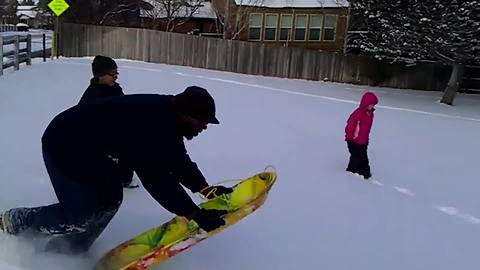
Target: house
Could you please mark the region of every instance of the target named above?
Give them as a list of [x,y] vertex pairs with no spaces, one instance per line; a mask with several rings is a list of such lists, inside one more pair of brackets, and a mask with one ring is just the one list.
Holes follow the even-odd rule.
[[17,8],[16,15],[19,23],[27,24],[28,25],[35,28],[38,27],[38,23],[36,19],[37,15],[36,6],[24,5],[18,5]]
[[339,52],[343,50],[347,24],[348,0],[220,0],[186,1],[187,5],[177,8],[173,6],[169,7],[170,12],[156,0],[142,0],[151,8],[141,8],[140,13],[140,27],[175,32],[221,37],[231,39],[306,48],[326,51]]
[[33,5],[19,5],[16,1],[14,2],[11,0],[0,1],[0,24],[4,23],[8,23],[13,24],[19,23],[22,25],[28,25],[28,27],[32,27],[36,28],[39,26],[37,6]]
[[[344,0],[224,0],[212,0],[212,4],[219,18],[223,20],[223,29],[227,38],[273,44],[279,44],[285,46],[302,47],[312,49],[337,52],[342,51],[346,34],[348,7],[348,1]],[[228,8],[225,3],[229,4]]]
[[191,1],[191,4],[176,6],[172,3],[170,7],[166,8],[157,1],[153,0],[144,0],[144,2],[148,4],[149,8],[144,7],[140,9],[140,23],[142,28],[148,28],[167,31],[190,34],[194,34],[217,33],[217,29],[216,24],[217,18],[210,1],[201,2],[197,1]]

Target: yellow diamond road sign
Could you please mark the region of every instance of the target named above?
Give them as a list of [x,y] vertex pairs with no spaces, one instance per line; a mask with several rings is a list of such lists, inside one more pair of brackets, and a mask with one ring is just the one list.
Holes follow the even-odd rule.
[[54,12],[56,16],[59,16],[69,8],[69,4],[63,0],[52,0],[48,5],[49,8]]

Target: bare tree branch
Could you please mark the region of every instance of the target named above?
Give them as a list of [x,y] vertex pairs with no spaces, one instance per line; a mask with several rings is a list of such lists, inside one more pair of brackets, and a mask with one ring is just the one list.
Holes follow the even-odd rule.
[[220,25],[223,31],[225,39],[237,39],[241,33],[247,29],[249,24],[249,14],[265,4],[265,0],[242,0],[234,7],[230,6],[230,1],[226,1],[226,5],[228,5],[225,10],[219,10],[215,7],[214,11],[217,15],[217,25]]
[[143,0],[148,3],[154,7],[152,10],[142,10],[141,15],[150,19],[155,22],[153,23],[162,21],[166,23],[166,31],[172,31],[178,26],[183,24],[198,13],[201,7],[203,7],[205,0]]
[[434,49],[433,48],[432,53],[433,55],[438,58],[448,63],[454,63],[455,61],[454,59],[447,56],[439,52],[438,50]]
[[99,23],[101,26],[105,21],[105,20],[111,17],[112,16],[125,12],[129,11],[133,11],[137,10],[137,6],[134,4],[120,4],[113,10],[107,12],[102,18]]

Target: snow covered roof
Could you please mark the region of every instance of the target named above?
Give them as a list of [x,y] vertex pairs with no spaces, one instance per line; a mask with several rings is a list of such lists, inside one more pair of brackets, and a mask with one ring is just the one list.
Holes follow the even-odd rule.
[[[158,19],[167,17],[165,10],[161,8],[158,2],[150,0],[143,0],[151,5],[155,8],[152,10],[146,10],[142,9],[140,12],[140,17],[156,18]],[[201,6],[196,10],[192,17],[197,18],[201,18],[216,19],[217,17],[215,11],[214,11],[210,2],[203,2]],[[180,19],[186,16],[190,13],[185,6],[174,15]]]
[[19,17],[22,17],[35,18],[37,13],[36,11],[17,11],[16,15]]
[[21,10],[23,11],[28,10],[32,10],[36,8],[36,6],[32,5],[34,6],[30,5],[21,5],[17,6],[17,11]]
[[35,11],[36,6],[29,6],[23,5],[25,6],[19,5],[17,8],[17,10],[16,15],[22,19],[29,18],[35,18],[37,13],[36,9]]
[[348,7],[349,4],[347,0],[235,0],[237,5],[254,6],[272,8],[321,8],[344,7]]

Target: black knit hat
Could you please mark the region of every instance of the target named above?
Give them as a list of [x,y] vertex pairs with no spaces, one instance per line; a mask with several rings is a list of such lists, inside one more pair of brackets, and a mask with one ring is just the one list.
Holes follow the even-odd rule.
[[117,65],[113,59],[109,57],[98,55],[96,55],[92,63],[92,72],[94,77],[99,77],[109,73],[118,68]]
[[181,112],[194,118],[208,123],[215,124],[219,124],[219,120],[215,116],[216,112],[215,103],[213,98],[206,89],[196,86],[191,86],[187,88],[186,87],[185,91],[175,96],[175,105],[177,109]]

